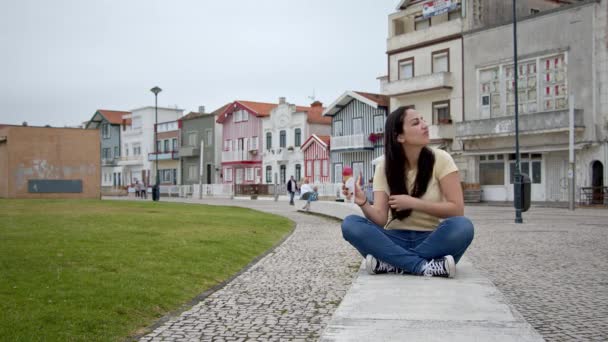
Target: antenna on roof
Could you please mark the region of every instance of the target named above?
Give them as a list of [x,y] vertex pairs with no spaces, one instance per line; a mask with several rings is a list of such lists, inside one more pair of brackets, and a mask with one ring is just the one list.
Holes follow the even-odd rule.
[[312,96],[307,96],[307,98],[311,100],[313,103],[316,99],[315,94],[315,90],[313,87],[313,91]]

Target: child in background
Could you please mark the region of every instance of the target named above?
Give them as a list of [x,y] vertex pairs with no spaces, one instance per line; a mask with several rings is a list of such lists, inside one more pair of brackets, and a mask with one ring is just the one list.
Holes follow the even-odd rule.
[[344,187],[347,191],[346,198],[346,202],[353,203],[353,201],[354,197],[353,197],[355,186],[355,181],[353,177],[353,173],[352,168],[347,166],[343,168],[342,174],[343,178],[343,183]]

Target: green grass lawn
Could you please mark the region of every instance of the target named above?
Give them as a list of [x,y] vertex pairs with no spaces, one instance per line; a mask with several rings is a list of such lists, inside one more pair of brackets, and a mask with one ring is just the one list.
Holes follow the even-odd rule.
[[162,316],[233,275],[292,231],[292,222],[285,218],[241,208],[144,201],[50,200],[0,200],[0,340],[17,341],[91,341],[122,340],[138,332]]

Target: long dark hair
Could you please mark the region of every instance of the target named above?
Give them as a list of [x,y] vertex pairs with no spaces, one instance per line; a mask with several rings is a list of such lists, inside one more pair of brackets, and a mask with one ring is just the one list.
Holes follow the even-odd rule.
[[[408,170],[408,165],[402,143],[397,140],[399,135],[403,133],[403,126],[407,110],[414,108],[410,106],[405,106],[397,109],[388,115],[385,125],[385,173],[391,195],[399,195],[404,194],[419,198],[426,192],[432,173],[435,161],[434,153],[426,146],[421,150],[417,165],[418,169],[412,193],[408,193],[407,183],[406,179]],[[409,217],[412,211],[411,209],[398,211],[391,208],[392,217],[400,220]]]

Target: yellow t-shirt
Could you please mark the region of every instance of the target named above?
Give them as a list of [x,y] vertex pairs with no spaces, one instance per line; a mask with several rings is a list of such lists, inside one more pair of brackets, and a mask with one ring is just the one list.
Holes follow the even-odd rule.
[[[436,202],[440,202],[444,201],[444,197],[441,191],[439,182],[442,178],[458,169],[449,153],[443,150],[432,148],[430,150],[434,153],[435,159],[432,178],[431,176],[426,192],[420,199]],[[412,211],[411,215],[403,220],[393,219],[389,209],[388,222],[384,229],[393,229],[423,231],[434,231],[440,222],[440,218],[431,215],[420,211]],[[373,182],[373,191],[385,191],[390,197],[390,190],[387,181],[384,169],[386,161],[382,160],[376,166]],[[417,172],[417,170],[409,170],[407,177],[408,192],[411,194]]]

